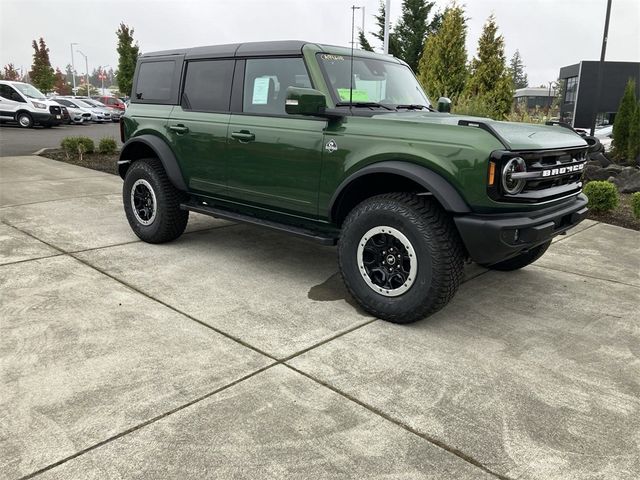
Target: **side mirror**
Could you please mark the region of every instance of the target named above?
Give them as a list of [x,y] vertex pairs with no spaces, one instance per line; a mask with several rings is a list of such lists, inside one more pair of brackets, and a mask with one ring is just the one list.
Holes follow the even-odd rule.
[[326,108],[326,96],[321,92],[317,90],[308,88],[288,87],[286,93],[285,108],[286,114],[309,115],[319,115],[323,114]]
[[450,113],[451,109],[451,100],[447,97],[441,97],[438,99],[437,108],[438,112],[446,113]]

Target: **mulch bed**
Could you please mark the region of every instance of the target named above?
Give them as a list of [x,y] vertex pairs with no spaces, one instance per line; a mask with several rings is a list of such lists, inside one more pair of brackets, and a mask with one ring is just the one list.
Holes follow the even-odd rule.
[[[43,153],[42,156],[55,160],[64,162],[113,174],[118,174],[117,163],[119,157],[119,153],[108,155],[97,153],[85,154],[82,161],[75,157],[66,158],[66,156],[62,150],[51,150]],[[631,194],[620,194],[620,206],[612,212],[596,213],[590,210],[588,218],[598,221],[640,231],[640,220],[634,217],[631,206]]]
[[65,153],[61,150],[48,150],[40,155],[55,160],[71,164],[96,170],[116,175],[118,174],[117,162],[119,158],[119,152],[109,155],[102,154],[98,153],[84,154],[82,160],[81,160],[75,156],[66,157]]
[[601,222],[619,226],[635,230],[640,232],[640,219],[634,217],[631,205],[631,194],[620,194],[620,204],[616,209],[610,212],[605,212],[597,213],[590,210],[587,218]]

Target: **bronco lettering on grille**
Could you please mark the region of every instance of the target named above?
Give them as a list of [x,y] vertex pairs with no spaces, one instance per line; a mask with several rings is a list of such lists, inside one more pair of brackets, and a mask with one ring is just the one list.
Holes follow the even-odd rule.
[[585,163],[580,164],[544,170],[542,172],[542,177],[546,177],[562,175],[581,171],[585,168]]

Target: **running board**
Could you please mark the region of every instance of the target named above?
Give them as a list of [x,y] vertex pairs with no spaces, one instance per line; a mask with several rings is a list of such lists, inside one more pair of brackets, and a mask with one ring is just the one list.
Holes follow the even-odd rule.
[[300,227],[293,226],[273,221],[255,217],[207,205],[188,203],[182,203],[179,207],[183,210],[187,210],[206,215],[226,220],[234,221],[251,224],[290,234],[310,240],[323,245],[336,245],[337,241],[337,237],[326,234],[322,234],[318,232]]

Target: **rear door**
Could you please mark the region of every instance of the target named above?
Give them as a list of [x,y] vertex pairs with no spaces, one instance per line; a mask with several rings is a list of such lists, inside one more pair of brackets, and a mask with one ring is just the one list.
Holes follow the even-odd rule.
[[179,159],[185,179],[190,189],[201,194],[217,196],[226,193],[225,157],[227,138],[227,130],[230,118],[229,109],[235,59],[199,59],[186,62],[184,76],[182,93],[179,106],[174,107],[168,125],[169,136]]
[[238,67],[243,75],[241,81],[234,81],[233,108],[229,130],[227,180],[230,196],[250,204],[311,217],[317,217],[318,182],[320,177],[323,132],[327,124],[324,118],[287,115],[285,111],[286,90],[290,86],[311,88],[311,81],[302,57],[282,58],[250,58],[238,61]]

